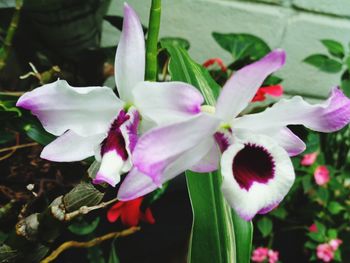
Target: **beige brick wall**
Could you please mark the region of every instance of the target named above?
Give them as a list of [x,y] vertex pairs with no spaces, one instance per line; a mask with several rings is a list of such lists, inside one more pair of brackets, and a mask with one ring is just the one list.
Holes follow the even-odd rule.
[[[321,98],[326,96],[332,86],[339,83],[339,76],[320,72],[313,68],[301,62],[308,55],[318,52],[324,53],[325,50],[318,40],[328,38],[338,40],[347,47],[350,40],[350,0],[260,0],[256,1],[240,0],[163,0],[163,12],[161,30],[161,36],[175,36],[187,38],[191,43],[190,53],[198,62],[202,62],[208,58],[215,57],[222,57],[226,62],[230,61],[230,55],[221,49],[215,42],[211,36],[212,31],[227,33],[233,32],[238,33],[252,33],[262,38],[273,48],[282,47],[287,51],[288,57],[286,67],[278,73],[284,80],[284,84],[287,92],[291,94],[298,94],[310,97]],[[151,0],[127,0],[140,15],[142,21],[146,26]],[[112,28],[106,25],[102,43],[107,46],[117,42],[119,34]],[[122,3],[118,0],[114,0],[108,13],[121,15],[122,11]]]

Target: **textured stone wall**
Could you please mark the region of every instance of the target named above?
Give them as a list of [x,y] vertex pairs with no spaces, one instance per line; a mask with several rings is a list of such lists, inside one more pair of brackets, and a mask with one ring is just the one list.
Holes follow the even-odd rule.
[[[277,74],[283,77],[287,93],[292,94],[298,94],[312,98],[323,98],[327,95],[331,87],[339,83],[339,76],[335,74],[329,74],[321,72],[308,65],[302,63],[303,58],[313,53],[325,53],[325,48],[320,44],[319,39],[332,39],[340,41],[347,47],[350,40],[350,0],[259,0],[255,1],[241,0],[163,0],[163,11],[161,31],[161,36],[175,36],[187,38],[191,43],[190,53],[198,62],[202,62],[211,57],[222,57],[226,62],[230,61],[230,55],[224,51],[216,44],[211,35],[213,31],[225,33],[252,33],[262,38],[273,48],[281,47],[285,49],[288,55],[287,66]],[[142,22],[146,25],[151,0],[127,0],[140,15]],[[103,38],[105,46],[116,42],[119,35],[110,27],[106,25]],[[118,0],[113,0],[109,10],[110,14],[122,14],[122,2]]]

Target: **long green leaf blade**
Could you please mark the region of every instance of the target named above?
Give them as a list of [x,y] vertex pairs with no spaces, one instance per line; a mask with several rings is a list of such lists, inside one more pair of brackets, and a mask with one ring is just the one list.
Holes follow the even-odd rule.
[[[220,189],[222,177],[219,173],[200,174],[189,171],[186,172],[187,183],[192,205],[194,221],[193,223],[191,240],[189,252],[188,262],[195,263],[199,262],[203,263],[210,262],[222,263],[235,262],[235,244],[231,214],[231,210],[224,199]],[[214,106],[220,90],[219,86],[210,76],[207,70],[192,60],[189,56],[186,50],[178,46],[164,45],[171,57],[169,68],[172,80],[183,81],[193,85],[199,89],[203,95],[207,104]]]
[[236,246],[236,262],[239,263],[250,263],[251,251],[252,247],[253,231],[253,225],[251,221],[246,221],[241,218],[232,210],[232,214],[234,229],[235,238]]

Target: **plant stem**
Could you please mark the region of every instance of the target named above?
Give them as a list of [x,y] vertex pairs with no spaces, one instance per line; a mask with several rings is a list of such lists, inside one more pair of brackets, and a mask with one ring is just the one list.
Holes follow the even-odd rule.
[[14,14],[13,14],[11,22],[7,32],[7,34],[4,41],[4,45],[2,49],[2,52],[0,52],[0,70],[6,65],[6,61],[8,57],[12,44],[12,41],[18,25],[20,16],[20,12],[22,5],[22,0],[16,0],[16,5]]
[[145,78],[146,80],[155,81],[157,80],[157,72],[158,64],[157,60],[158,38],[160,26],[161,10],[161,0],[152,0],[152,3],[150,12],[149,23],[148,34],[146,42],[146,69]]
[[43,263],[47,263],[51,262],[55,259],[63,252],[68,249],[73,247],[80,248],[87,248],[95,246],[101,243],[106,240],[115,238],[120,237],[124,237],[132,234],[140,230],[140,227],[131,227],[131,228],[124,230],[120,232],[112,232],[102,236],[98,237],[86,242],[70,241],[65,242],[62,244],[47,257],[40,262]]
[[89,207],[85,206],[79,207],[81,208],[77,210],[72,212],[65,215],[65,221],[69,221],[80,215],[88,214],[90,212],[98,209],[103,208],[109,205],[118,201],[118,198],[115,198],[106,202],[103,202],[98,205]]

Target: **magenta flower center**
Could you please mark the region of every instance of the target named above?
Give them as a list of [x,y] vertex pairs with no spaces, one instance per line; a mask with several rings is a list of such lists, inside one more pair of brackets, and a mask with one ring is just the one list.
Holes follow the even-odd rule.
[[253,144],[246,144],[244,148],[239,152],[238,152],[233,161],[232,168],[233,173],[234,177],[242,189],[243,188],[249,190],[254,182],[262,183],[266,183],[274,177],[275,165],[273,159],[271,155],[264,147]]
[[118,117],[116,118],[112,124],[107,137],[102,143],[101,150],[101,155],[105,154],[107,152],[111,151],[115,151],[117,152],[119,156],[121,156],[124,161],[128,159],[128,153],[127,153],[125,140],[123,136],[120,128],[124,123],[130,119],[130,115],[129,115],[123,110],[122,109],[119,113]]

